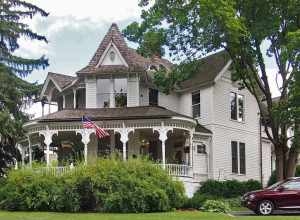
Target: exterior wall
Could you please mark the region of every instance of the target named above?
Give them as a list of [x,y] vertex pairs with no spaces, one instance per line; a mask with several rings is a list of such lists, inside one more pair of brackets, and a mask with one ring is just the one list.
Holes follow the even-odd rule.
[[128,85],[127,92],[127,105],[128,107],[132,107],[139,106],[140,96],[139,82],[139,78],[135,76],[134,77],[130,77],[128,78],[127,87]]
[[[214,86],[213,95],[214,93],[213,99],[214,107],[213,111],[214,119],[210,127],[213,133],[213,137],[212,142],[213,146],[212,151],[213,156],[212,165],[212,177],[215,179],[235,179],[242,180],[253,179],[260,180],[260,143],[258,107],[254,98],[247,90],[238,90],[238,88],[232,85],[231,81],[225,78],[221,77]],[[244,175],[232,174],[231,147],[231,141],[236,141],[245,143],[246,147],[246,174]],[[244,95],[245,105],[245,122],[240,122],[234,121],[230,119],[230,92],[232,91]]]
[[[213,91],[213,87],[208,87],[204,88],[199,88],[200,92],[200,107],[201,115],[198,119],[199,123],[208,127],[206,128],[210,128],[210,125],[213,124],[214,117],[213,110],[214,106],[213,105],[214,96]],[[192,117],[192,92],[197,91],[197,88],[196,90],[192,90],[185,92],[180,95],[179,102],[179,107],[177,112],[181,114],[183,114]]]
[[165,94],[161,92],[159,92],[158,99],[158,105],[166,108],[173,111],[178,112],[179,106],[178,107],[179,101],[179,96],[176,94],[172,93],[168,95]]
[[263,186],[267,186],[267,184],[272,172],[272,145],[270,141],[263,139],[262,142],[262,163],[263,179],[262,177],[263,182]]
[[86,108],[96,108],[97,106],[97,100],[96,96],[97,92],[97,88],[96,79],[94,78],[87,78],[85,79],[86,89]]

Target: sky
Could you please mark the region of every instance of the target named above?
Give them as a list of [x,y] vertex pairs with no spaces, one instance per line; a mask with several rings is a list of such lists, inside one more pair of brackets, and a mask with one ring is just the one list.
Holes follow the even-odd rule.
[[[121,30],[134,21],[139,21],[141,10],[138,6],[138,0],[86,0],[82,1],[78,0],[27,0],[40,7],[51,14],[47,17],[43,18],[39,16],[27,21],[31,28],[38,33],[46,36],[48,40],[48,44],[42,42],[30,41],[22,39],[20,42],[20,48],[16,53],[25,57],[36,58],[45,55],[49,60],[50,66],[44,70],[35,71],[26,78],[27,81],[34,82],[43,83],[46,77],[48,72],[55,72],[69,75],[73,75],[88,63],[112,22],[116,22]],[[27,111],[36,117],[41,116],[41,108],[40,104],[35,104]],[[267,66],[268,71],[275,72],[276,70],[274,63],[268,62]],[[276,85],[273,83],[274,96],[276,96]],[[50,111],[56,111],[55,106]]]

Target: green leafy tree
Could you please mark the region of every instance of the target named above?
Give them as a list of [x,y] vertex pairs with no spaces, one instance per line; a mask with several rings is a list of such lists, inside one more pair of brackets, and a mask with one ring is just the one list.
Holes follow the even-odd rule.
[[[189,1],[183,0],[163,0],[159,1],[141,0],[139,4],[143,8],[141,24],[130,25],[131,33],[138,33],[136,39],[128,37],[129,40],[133,40],[138,43],[143,43],[143,38],[147,33],[160,30],[164,35],[166,39],[161,46],[168,46],[171,54],[175,59],[185,57],[182,65],[178,65],[174,70],[167,74],[162,71],[158,72],[155,77],[155,83],[166,92],[175,88],[183,81],[190,78],[196,71],[194,63],[202,56],[221,49],[225,50],[232,60],[232,79],[238,81],[241,88],[247,88],[254,96],[259,107],[266,134],[275,147],[277,175],[279,180],[294,175],[295,169],[300,148],[297,134],[299,134],[299,103],[300,37],[300,0],[289,0],[285,1],[279,0],[270,1],[264,0],[193,0]],[[271,80],[278,81],[280,96],[278,100],[274,102],[270,85]],[[269,60],[273,60],[278,70],[275,74],[268,71],[266,67],[266,55]],[[289,138],[287,130],[292,130],[294,135]],[[292,146],[287,143],[290,139]]]
[[26,76],[36,69],[48,67],[48,60],[43,56],[37,59],[31,59],[18,56],[13,53],[20,47],[18,40],[22,38],[47,42],[45,37],[34,32],[30,29],[28,24],[24,23],[25,19],[31,19],[36,15],[46,16],[48,15],[45,11],[34,5],[24,1],[16,0],[0,0],[0,175],[4,174],[6,168],[14,162],[18,157],[18,151],[16,148],[16,144],[17,140],[23,137],[23,131],[22,126],[25,121],[28,120],[28,116],[23,113],[23,109],[26,104],[36,98],[40,90],[40,86],[26,82],[20,78]]

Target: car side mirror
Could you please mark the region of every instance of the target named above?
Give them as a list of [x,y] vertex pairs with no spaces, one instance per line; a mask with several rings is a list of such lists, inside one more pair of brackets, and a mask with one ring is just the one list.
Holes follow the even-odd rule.
[[285,188],[284,186],[279,186],[277,189],[277,191],[282,192],[286,189]]

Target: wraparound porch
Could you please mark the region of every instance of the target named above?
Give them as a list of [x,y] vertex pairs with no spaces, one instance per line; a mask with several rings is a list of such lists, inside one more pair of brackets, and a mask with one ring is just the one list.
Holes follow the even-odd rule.
[[159,120],[143,120],[109,121],[96,122],[98,126],[105,129],[110,133],[110,137],[103,139],[97,139],[93,129],[83,129],[81,122],[59,122],[35,123],[27,124],[25,128],[28,130],[27,139],[19,144],[22,154],[22,165],[26,162],[31,165],[33,160],[36,160],[39,152],[41,160],[46,162],[49,167],[53,161],[57,161],[57,165],[61,166],[75,164],[77,160],[82,160],[86,163],[91,163],[98,157],[104,157],[115,154],[125,160],[129,158],[142,157],[147,157],[162,165],[163,168],[167,168],[170,174],[188,176],[193,163],[192,150],[192,142],[195,125],[193,121],[177,119]]

